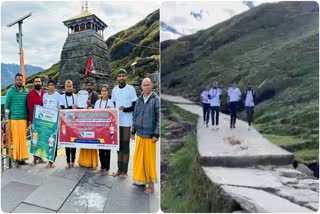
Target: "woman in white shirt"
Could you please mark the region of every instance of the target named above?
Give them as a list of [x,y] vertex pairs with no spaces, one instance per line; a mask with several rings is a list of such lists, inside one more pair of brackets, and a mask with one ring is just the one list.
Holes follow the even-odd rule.
[[[102,85],[101,90],[101,99],[97,100],[95,104],[94,109],[105,109],[114,108],[114,103],[108,97],[108,85]],[[99,149],[99,156],[101,167],[101,169],[96,173],[101,173],[105,175],[107,175],[110,168],[110,156],[111,150]],[[112,134],[112,130],[110,130],[110,134]]]

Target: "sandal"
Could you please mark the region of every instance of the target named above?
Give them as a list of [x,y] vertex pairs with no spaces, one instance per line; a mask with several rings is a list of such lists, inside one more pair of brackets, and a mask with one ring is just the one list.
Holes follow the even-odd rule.
[[47,163],[47,161],[46,161],[41,158],[39,158],[38,161],[38,163]]
[[36,164],[36,160],[34,159],[30,164],[30,166],[34,166]]
[[66,167],[65,165],[65,169],[69,169],[70,167],[70,163],[67,163]]
[[57,166],[55,164],[51,162],[50,167],[51,168],[53,168]]
[[97,170],[96,174],[101,174],[103,171],[103,169],[98,169],[100,170]]
[[77,168],[78,166],[74,163],[76,162],[72,162],[71,165],[73,168]]
[[102,174],[107,175],[108,175],[109,171],[105,169],[104,169],[102,173]]
[[122,173],[118,171],[117,173],[113,172],[112,175],[114,177],[120,176],[121,174]]
[[15,168],[16,166],[16,168],[20,168],[21,165],[20,164],[16,164]]

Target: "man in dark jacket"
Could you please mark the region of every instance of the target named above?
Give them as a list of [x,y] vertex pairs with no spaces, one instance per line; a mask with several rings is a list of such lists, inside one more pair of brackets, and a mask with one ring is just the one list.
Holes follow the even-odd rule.
[[160,99],[158,95],[152,91],[153,85],[149,78],[145,78],[142,82],[142,86],[141,87],[143,92],[137,101],[136,104],[133,115],[133,122],[131,134],[131,139],[135,139],[135,134],[137,135],[136,140],[135,150],[133,162],[133,176],[134,184],[139,185],[147,185],[149,186],[145,189],[145,193],[152,193],[154,190],[154,185],[157,181],[156,168],[156,143],[159,138],[159,113]]

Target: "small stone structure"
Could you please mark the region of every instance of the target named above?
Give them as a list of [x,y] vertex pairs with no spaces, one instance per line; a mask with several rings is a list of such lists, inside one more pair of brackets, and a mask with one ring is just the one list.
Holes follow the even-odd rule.
[[[68,36],[65,42],[61,53],[61,57],[57,87],[61,92],[64,88],[64,83],[67,79],[71,79],[73,81],[75,90],[77,91],[85,88],[85,84],[87,80],[91,80],[95,83],[94,88],[97,92],[102,84],[108,84],[112,90],[113,86],[111,67],[111,61],[108,47],[103,38],[103,32],[107,25],[94,14],[90,13],[86,4],[86,7],[81,14],[63,22],[68,28]],[[85,72],[88,64],[89,57],[91,57],[93,62],[93,67],[96,73],[94,74],[89,72],[86,76]]]

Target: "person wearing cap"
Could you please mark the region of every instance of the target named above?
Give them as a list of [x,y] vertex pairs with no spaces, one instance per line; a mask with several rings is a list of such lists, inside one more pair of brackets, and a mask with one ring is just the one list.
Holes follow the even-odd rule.
[[210,107],[209,96],[209,92],[210,86],[209,86],[203,91],[202,92],[200,96],[203,110],[203,124],[207,126],[208,127],[210,112]]
[[[51,79],[48,82],[48,90],[46,94],[44,94],[43,99],[43,106],[47,108],[59,110],[60,95],[59,93],[55,91],[55,81]],[[54,168],[55,166],[54,162],[57,156],[57,152],[58,148],[57,147],[57,143],[54,144],[55,150],[55,154],[54,159],[53,161],[49,161],[47,167],[50,168]]]
[[[101,86],[101,99],[97,100],[95,103],[94,109],[113,109],[114,107],[114,103],[109,99],[108,90],[108,85],[105,84]],[[98,175],[100,173],[104,175],[107,175],[109,171],[110,167],[110,163],[111,151],[108,149],[99,149],[99,156],[101,168],[97,171]]]
[[230,128],[235,128],[235,126],[237,115],[237,109],[238,101],[240,100],[241,96],[241,92],[239,88],[237,88],[235,82],[232,82],[232,86],[228,89],[228,95],[227,102],[229,106],[231,112],[230,117]]
[[[8,132],[8,144],[10,147],[13,143],[13,159],[16,163],[16,169],[23,165],[29,164],[25,161],[29,159],[28,147],[27,140],[27,123],[28,117],[27,100],[28,90],[23,85],[23,75],[19,73],[15,75],[15,83],[8,91],[6,95],[6,102],[4,107],[7,113],[9,111]],[[12,157],[11,151],[9,151],[9,156]]]
[[218,83],[216,82],[214,82],[213,87],[210,89],[209,94],[209,98],[211,114],[212,128],[213,129],[219,129],[219,116],[221,97],[221,91],[219,87],[218,89]]
[[[43,100],[44,94],[47,92],[41,88],[42,86],[42,81],[40,77],[39,76],[35,76],[33,80],[34,87],[28,94],[27,99],[27,103],[29,114],[29,125],[32,125],[33,121],[33,117],[34,111],[36,105],[43,106]],[[47,163],[43,159],[34,155],[33,156],[33,161],[29,164],[32,166],[34,166],[38,160],[39,163]]]
[[112,92],[111,101],[115,103],[115,108],[119,110],[119,122],[120,150],[116,153],[118,153],[118,169],[116,173],[113,173],[113,177],[118,176],[121,178],[126,178],[128,169],[130,149],[129,145],[130,141],[130,131],[132,124],[132,113],[134,109],[137,98],[136,92],[133,86],[126,84],[127,73],[124,69],[120,69],[117,73],[117,77],[118,85],[113,88]]
[[142,81],[141,88],[143,92],[137,101],[133,114],[133,122],[131,134],[131,139],[135,139],[136,134],[136,142],[134,155],[133,162],[133,180],[134,184],[139,185],[147,185],[149,186],[145,189],[145,193],[152,193],[154,190],[154,185],[157,181],[156,166],[156,143],[159,138],[159,125],[160,117],[159,119],[160,100],[159,96],[154,92],[152,91],[153,85],[149,78],[146,78]]
[[[65,83],[65,94],[62,94],[60,97],[59,104],[61,109],[75,109],[78,107],[77,102],[78,104],[78,99],[77,95],[73,93],[73,82],[70,80],[66,80]],[[76,153],[76,148],[65,147],[66,158],[67,164],[65,167],[65,169],[69,169],[72,165],[73,169],[77,167],[75,163]],[[70,163],[71,161],[71,165]]]
[[252,88],[252,87],[251,83],[248,83],[247,88],[247,89],[243,94],[243,100],[245,104],[246,113],[247,113],[248,128],[249,130],[251,129],[251,125],[253,120],[254,108],[255,104],[254,103],[255,96],[255,92]]
[[[96,168],[98,165],[98,156],[97,149],[94,149],[80,148],[78,164],[84,167],[86,167],[96,169]],[[86,83],[86,89],[88,93],[87,108],[88,109],[93,109],[96,102],[99,98],[99,94],[93,90],[94,83],[90,80],[89,79]]]

